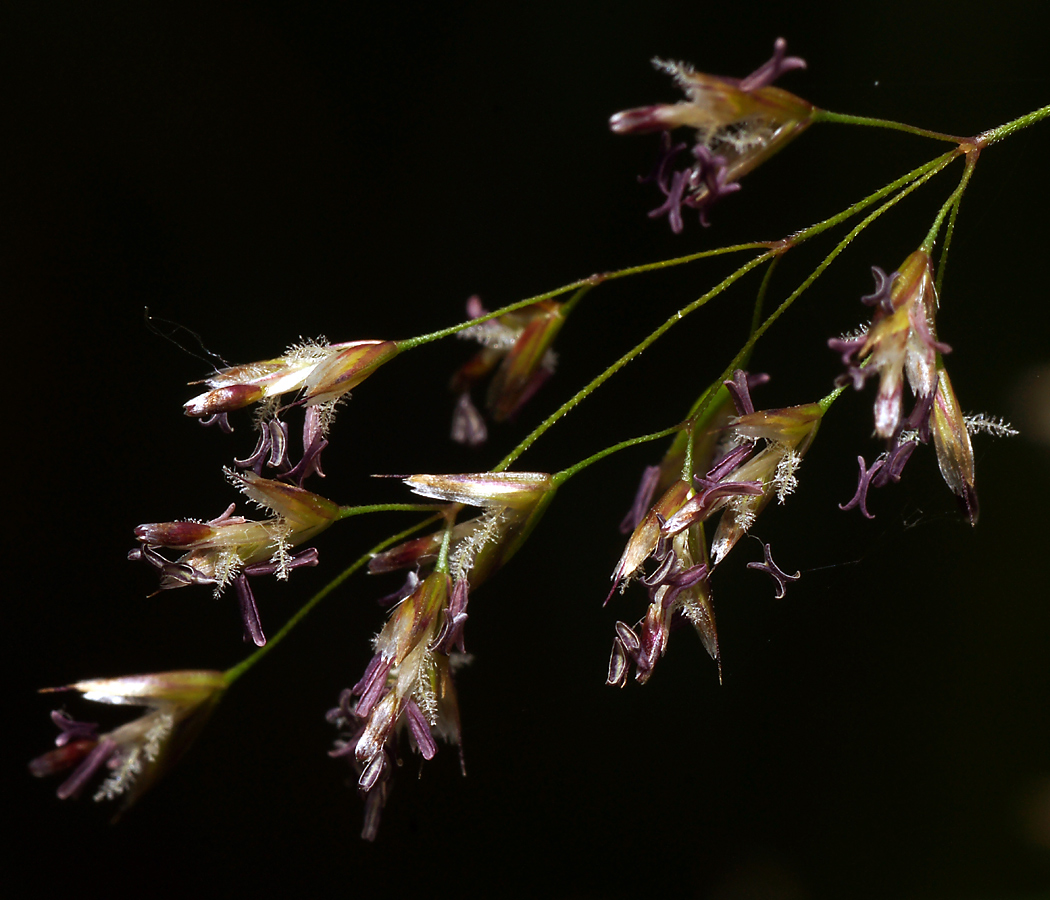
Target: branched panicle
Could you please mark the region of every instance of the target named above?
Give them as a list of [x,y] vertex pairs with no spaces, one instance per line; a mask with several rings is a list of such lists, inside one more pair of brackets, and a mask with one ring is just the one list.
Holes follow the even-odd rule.
[[[466,648],[474,592],[492,580],[525,544],[566,480],[610,455],[657,439],[671,439],[660,464],[646,467],[620,531],[630,536],[613,571],[606,603],[633,584],[642,614],[615,621],[606,684],[649,681],[677,626],[691,626],[723,677],[713,589],[718,571],[767,508],[776,516],[810,471],[801,467],[831,405],[850,384],[857,392],[876,383],[872,428],[881,445],[870,464],[859,454],[855,493],[841,508],[870,518],[870,490],[901,482],[906,464],[920,447],[933,444],[941,474],[971,525],[979,516],[970,433],[1018,434],[1007,422],[984,414],[964,416],[944,363],[951,348],[937,336],[945,246],[936,279],[932,257],[946,216],[952,233],[961,196],[979,153],[1007,135],[1020,119],[971,140],[952,139],[955,148],[819,224],[779,240],[723,247],[586,278],[490,312],[472,295],[463,323],[405,340],[302,341],[277,356],[212,371],[183,412],[218,431],[233,433],[230,419],[254,410],[255,448],[222,472],[240,495],[219,516],[139,524],[128,557],[152,569],[161,592],[205,585],[215,596],[235,594],[251,655],[229,671],[190,670],[81,681],[48,691],[78,692],[86,701],[141,708],[139,715],[108,731],[53,709],[54,747],[28,764],[35,777],[68,772],[56,793],[63,799],[77,797],[94,783],[95,799],[134,801],[182,754],[222,695],[318,603],[361,568],[374,575],[401,572],[403,585],[378,598],[369,662],[352,674],[326,719],[337,729],[330,755],[351,765],[364,805],[363,838],[373,841],[397,772],[412,754],[431,761],[442,743],[457,745],[464,774],[456,674],[470,660]],[[345,506],[302,487],[308,478],[325,478],[320,457],[329,445],[333,416],[359,386],[406,350],[455,335],[479,345],[447,381],[454,407],[449,434],[454,442],[476,450],[514,420],[556,370],[555,342],[566,319],[590,290],[608,281],[741,250],[757,251],[748,262],[672,315],[565,401],[491,469],[391,476],[427,502]],[[673,233],[683,231],[687,209],[706,227],[712,205],[740,189],[741,179],[816,122],[855,119],[824,111],[772,84],[783,74],[806,66],[778,37],[771,59],[742,79],[704,74],[688,64],[653,60],[685,96],[677,102],[624,110],[608,122],[615,134],[660,134],[659,157],[649,177],[664,200],[648,216],[667,218]],[[757,410],[751,392],[769,378],[743,370],[766,331],[864,229],[958,156],[966,156],[966,175],[942,208],[922,244],[890,273],[873,265],[874,291],[860,298],[870,320],[858,330],[826,342],[841,358],[835,389],[820,401]],[[649,435],[627,436],[554,473],[510,468],[541,435],[682,320],[763,264],[767,266],[747,337],[702,332],[685,366],[666,366],[650,392],[680,398],[684,417]],[[416,514],[415,525],[380,542],[324,585],[267,644],[252,578],[287,580],[294,570],[320,564],[312,540],[341,519],[394,511]],[[761,314],[778,260],[794,246],[869,209],[796,290],[762,320]],[[427,451],[438,437],[420,427],[435,377],[400,384],[390,407],[404,412],[407,434],[387,434],[374,422],[357,423],[359,439]],[[534,557],[526,565],[551,574],[543,595],[517,618],[522,629],[534,626],[534,609],[549,608],[555,638],[521,669],[579,649],[558,625],[558,609],[579,599],[564,595],[555,561]],[[778,601],[799,578],[774,562],[769,544],[757,538],[764,557],[745,566],[771,578]],[[572,529],[613,530],[586,501],[573,498]],[[589,563],[571,533],[555,552],[574,563]],[[577,339],[606,342],[602,329],[577,318]],[[869,118],[871,124],[944,140],[947,136]],[[264,511],[255,519],[237,512],[245,500]],[[712,358],[711,349],[728,343],[733,361]],[[634,329],[633,313],[602,325]],[[1050,117],[1049,106],[1023,123]],[[632,420],[627,409],[612,424]],[[491,598],[500,606],[499,580]]]

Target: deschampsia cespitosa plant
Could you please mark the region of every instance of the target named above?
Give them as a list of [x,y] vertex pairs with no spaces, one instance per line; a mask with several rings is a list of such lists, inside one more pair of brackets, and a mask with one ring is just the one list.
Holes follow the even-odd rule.
[[[381,601],[389,612],[372,639],[372,658],[363,672],[331,690],[332,746],[317,750],[351,766],[365,807],[363,837],[373,840],[400,762],[413,753],[429,761],[442,743],[461,744],[455,673],[468,663],[470,599],[522,549],[567,480],[618,452],[648,442],[666,442],[662,459],[641,471],[633,502],[624,484],[622,532],[628,539],[608,585],[594,572],[594,601],[617,610],[607,671],[594,673],[615,688],[650,680],[677,624],[690,623],[723,678],[716,614],[718,569],[736,560],[767,576],[778,599],[801,577],[764,542],[743,541],[769,506],[779,517],[806,473],[805,457],[843,395],[873,405],[872,426],[878,452],[859,447],[857,489],[830,514],[871,516],[871,490],[897,484],[911,456],[932,449],[944,480],[970,525],[979,522],[972,433],[1014,434],[1009,425],[984,413],[966,414],[949,377],[950,346],[938,337],[939,320],[951,317],[952,302],[941,290],[961,200],[985,149],[1050,116],[1050,105],[972,137],[954,136],[886,120],[831,113],[773,83],[806,64],[777,39],[772,58],[743,79],[705,74],[684,63],[653,60],[683,94],[678,100],[617,112],[608,123],[616,135],[655,134],[656,163],[642,188],[655,194],[652,219],[666,218],[674,235],[713,225],[720,205],[733,203],[745,176],[792,140],[820,140],[818,124],[897,130],[948,147],[929,161],[825,219],[782,238],[720,247],[586,278],[490,312],[473,296],[459,325],[405,339],[301,340],[274,357],[211,371],[184,406],[184,414],[227,433],[252,423],[255,447],[231,445],[227,482],[263,513],[249,515],[243,499],[217,498],[213,510],[186,510],[201,517],[137,525],[128,559],[157,570],[158,592],[188,588],[236,598],[252,653],[227,671],[185,671],[83,680],[51,691],[74,691],[95,702],[140,707],[143,714],[107,732],[56,709],[56,747],[29,763],[34,775],[66,774],[57,796],[135,801],[186,749],[231,685],[250,672],[332,590],[357,573],[401,573],[404,585]],[[449,405],[449,440],[477,449],[487,444],[490,423],[512,421],[525,404],[542,403],[544,383],[556,375],[558,333],[580,304],[600,301],[602,283],[732,254],[746,261],[669,318],[583,386],[487,471],[397,475],[387,503],[354,507],[323,495],[324,468],[341,464],[328,439],[335,415],[353,416],[350,394],[381,368],[389,372],[403,353],[455,336],[479,347],[431,400]],[[699,327],[697,312],[753,271],[762,270],[749,334],[723,336],[718,345],[739,346],[732,358],[698,362],[723,366],[699,394],[681,396],[681,416],[654,434],[629,435],[553,473],[519,468],[519,458],[563,417],[673,328]],[[762,373],[758,345],[768,330],[860,235],[909,195],[962,166],[933,220],[915,232],[914,249],[903,261],[871,257],[872,293],[855,298],[859,327],[848,335],[827,334],[827,393],[780,409],[763,406],[763,384],[778,373]],[[310,541],[345,519],[379,513],[405,513],[412,524],[375,542],[271,636],[255,597],[267,578],[290,579],[295,569],[325,562]],[[799,285],[785,291],[773,278],[777,262],[801,244],[836,229],[844,230],[834,247]],[[770,293],[784,298],[767,313]],[[360,583],[354,597],[371,593]]]

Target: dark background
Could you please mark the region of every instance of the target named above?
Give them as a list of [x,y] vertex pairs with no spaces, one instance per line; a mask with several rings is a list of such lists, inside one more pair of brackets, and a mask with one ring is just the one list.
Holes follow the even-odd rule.
[[[703,71],[743,76],[766,58],[778,34],[810,64],[782,84],[825,108],[901,119],[959,134],[977,133],[1048,102],[1043,4],[638,4],[388,4],[351,12],[346,4],[8,4],[3,12],[4,122],[0,264],[6,324],[7,657],[17,661],[6,734],[8,810],[22,837],[13,848],[47,895],[99,886],[113,897],[193,891],[494,892],[593,898],[642,892],[715,898],[1042,897],[1050,881],[1050,621],[1046,574],[1047,402],[1045,123],[985,153],[963,207],[938,323],[963,408],[1009,415],[1026,435],[1009,441],[975,438],[982,517],[975,531],[962,520],[928,449],[914,456],[901,485],[873,494],[874,522],[835,509],[854,491],[856,454],[872,457],[870,390],[834,406],[788,506],[770,508],[755,527],[786,569],[805,572],[783,602],[744,563],[758,554],[746,541],[719,571],[715,587],[726,684],[689,631],[676,632],[650,684],[617,692],[603,686],[614,621],[642,614],[640,588],[600,608],[622,541],[615,528],[658,445],[626,452],[571,482],[516,560],[473,598],[466,642],[476,661],[459,679],[468,779],[445,747],[416,780],[417,759],[406,760],[374,846],[359,841],[361,807],[343,764],[325,757],[334,735],[323,714],[362,671],[383,616],[372,600],[395,586],[358,577],[335,594],[230,693],[186,760],[117,827],[89,800],[61,803],[23,767],[54,739],[42,687],[89,677],[233,664],[244,655],[234,601],[197,588],[151,597],[153,574],[124,560],[136,523],[217,514],[234,498],[219,468],[253,444],[245,416],[229,438],[180,416],[180,406],[209,365],[146,329],[142,309],[198,332],[208,349],[235,363],[271,356],[300,337],[403,338],[459,321],[471,292],[493,308],[593,273],[737,241],[780,237],[823,218],[940,151],[920,138],[820,125],[745,180],[743,190],[679,236],[644,216],[657,199],[634,179],[652,165],[655,138],[615,138],[605,124],[616,109],[677,98],[673,85],[647,65],[652,55],[693,61]],[[454,340],[410,352],[359,389],[337,420],[320,490],[342,502],[408,499],[396,484],[368,479],[370,473],[487,469],[543,416],[669,314],[713,285],[734,263],[711,262],[600,287],[579,308],[560,335],[560,371],[515,424],[497,429],[488,448],[469,454],[447,441],[449,373],[470,351]],[[526,454],[520,467],[556,470],[614,441],[671,424],[742,343],[757,281],[751,279],[678,328]],[[873,264],[892,270],[917,246],[960,171],[956,166],[864,234],[761,344],[753,365],[774,377],[758,398],[767,407],[810,401],[826,393],[839,367],[825,340],[860,322]],[[263,620],[271,634],[312,590],[405,519],[346,522],[318,539],[322,567],[256,586]],[[790,255],[777,273],[771,300],[783,298],[833,244],[825,239]],[[92,721],[96,710],[72,698],[70,712]]]

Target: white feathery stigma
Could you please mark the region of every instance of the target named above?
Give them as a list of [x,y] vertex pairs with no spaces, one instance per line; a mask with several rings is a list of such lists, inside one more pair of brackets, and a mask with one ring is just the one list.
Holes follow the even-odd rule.
[[998,437],[1016,436],[1020,433],[1001,417],[994,417],[984,413],[964,415],[964,420],[968,433],[973,434],[983,432]]

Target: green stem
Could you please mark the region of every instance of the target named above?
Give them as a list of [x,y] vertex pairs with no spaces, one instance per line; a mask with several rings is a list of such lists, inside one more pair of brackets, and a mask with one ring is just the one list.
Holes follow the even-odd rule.
[[983,133],[975,139],[978,147],[985,147],[998,142],[1003,139],[1046,118],[1050,117],[1050,104]]
[[406,350],[450,336],[473,326],[574,290],[578,293],[565,304],[570,308],[589,290],[601,283],[643,273],[682,265],[701,259],[754,249],[764,249],[769,245],[765,242],[753,242],[709,250],[590,276],[555,289],[508,305],[479,317],[434,332],[403,340],[397,342],[399,350]]
[[[700,401],[706,398],[713,388],[717,391],[720,387],[724,395],[729,394],[721,382],[717,382],[705,390],[700,399],[691,407],[690,416],[686,421],[691,424],[686,437],[686,445],[682,468],[682,479],[690,483],[694,473],[693,455],[695,439],[700,425],[700,418],[692,415],[695,411]],[[781,254],[773,258],[763,277],[761,284],[757,293],[749,332],[749,336],[755,333],[762,321],[762,310],[772,276],[781,258]],[[745,367],[747,363],[747,358],[740,361],[740,368]]]
[[336,521],[359,515],[381,512],[402,511],[414,512],[419,511],[427,512],[436,510],[435,504],[410,504],[388,503],[357,506],[344,506],[340,508]]
[[640,444],[661,439],[676,433],[684,427],[682,422],[664,430],[626,440],[598,452],[555,474],[552,479],[555,486],[559,487],[565,482],[589,466],[621,450]]
[[[765,249],[771,245],[767,242],[752,242],[710,250],[594,275],[505,306],[484,316],[433,332],[397,342],[399,349],[406,350],[450,336],[483,322],[572,291],[579,292],[565,305],[572,306],[589,290],[601,282],[682,265],[705,258],[753,249]],[[1050,106],[1046,106],[983,133],[972,140],[890,120],[837,113],[825,110],[815,111],[814,121],[882,128],[961,145],[974,142],[980,147],[988,146],[1050,116]],[[939,165],[940,157],[916,169],[836,215],[792,237],[793,244],[833,226],[924,173],[927,167]],[[962,149],[956,149],[951,155],[957,155]]]
[[958,153],[954,151],[937,158],[937,165],[918,178],[872,212],[853,228],[818,265],[814,271],[764,320],[762,324],[751,336],[719,378],[704,392],[690,411],[690,417],[703,415],[709,405],[715,389],[732,376],[733,372],[748,358],[755,344],[781,315],[785,312],[802,293],[810,287],[852,241],[873,222],[949,164]]
[[[853,238],[872,221],[945,166],[962,151],[955,149],[939,156],[857,202],[844,211],[805,229],[780,242],[773,243],[765,242],[755,245],[738,245],[767,248],[766,252],[746,263],[705,294],[677,312],[571,397],[543,421],[494,467],[493,471],[504,471],[553,425],[634,358],[639,355],[679,321],[721,293],[745,274],[770,258],[774,258],[799,243],[821,233],[902,186],[902,190],[854,229],[792,297],[790,301],[807,288]],[[729,373],[739,366],[741,358],[749,354],[757,339],[788,306],[782,305],[755,333],[735,359]],[[615,277],[623,277],[629,270],[620,270]],[[711,395],[706,391],[696,406]],[[698,411],[695,407],[690,414],[691,418]],[[636,267],[646,271],[653,267]]]
[[563,304],[561,308],[561,313],[564,318],[569,315],[580,300],[595,287],[601,282],[595,282],[586,284],[575,292],[572,297]]
[[785,243],[792,246],[819,234],[849,218],[886,196],[912,183],[931,172],[940,170],[948,162],[964,152],[956,148],[941,155],[914,169],[831,217],[792,235]]
[[265,645],[258,648],[245,659],[225,672],[224,678],[227,688],[231,685],[283,640],[302,619],[323,599],[357,571],[366,565],[372,557],[393,544],[397,543],[430,524],[442,518],[440,513],[431,516],[416,524],[384,540],[369,550],[331,580],[308,600]]
[[[971,177],[980,151],[975,149],[967,153],[965,169],[959,184],[941,207],[922,244],[922,249],[928,254],[932,253],[937,234],[949,210],[956,209],[959,203]],[[942,262],[945,257],[942,253]],[[947,242],[945,252],[947,252]]]
[[[655,441],[680,432],[688,426],[689,419],[660,431],[628,439],[599,451],[552,476],[553,483],[557,488],[586,468],[599,461],[622,450],[641,444]],[[822,411],[826,412],[832,404],[845,390],[848,384],[837,387],[830,393],[819,401]]]
[[953,152],[939,157],[935,165],[869,214],[848,233],[791,295],[783,301],[779,307],[765,319],[763,323],[749,339],[741,353],[749,352],[754,345],[775,321],[787,310],[797,297],[812,285],[842,251],[866,228],[911,193],[947,166],[957,154]]
[[951,243],[959,210],[964,192],[969,181],[980,153],[980,149],[975,149],[967,154],[966,166],[960,183],[949,199],[950,212],[945,235],[944,246],[940,256],[935,283],[935,293],[940,298]]
[[[806,229],[771,249],[768,242],[737,245],[616,271],[603,278],[585,280],[512,305],[487,316],[407,343],[413,346],[451,334],[484,320],[572,290],[590,289],[602,280],[608,280],[682,264],[698,259],[748,249],[763,249],[767,250],[731,274],[714,288],[674,315],[555,411],[502,460],[493,471],[503,471],[556,422],[628,362],[643,351],[681,319],[702,306],[752,269],[768,259],[777,257],[796,243],[818,234],[879,199],[897,187],[912,182],[906,189],[862,222],[821,266],[820,272],[862,228],[945,165],[956,154],[950,153],[931,161],[851,206],[845,211]],[[377,553],[440,518],[439,513],[383,541],[352,564],[313,596],[265,645],[225,673],[227,686],[234,682],[283,639],[322,599],[364,565]],[[648,440],[655,440],[679,430],[681,425],[664,431],[630,440],[606,449],[559,474],[564,480],[612,452]],[[758,338],[816,276],[818,272],[775,311],[754,333],[717,385],[747,357]],[[428,505],[405,504],[378,504],[370,506],[340,508],[340,518],[376,511],[431,509]],[[710,394],[710,388],[693,407],[690,417],[701,415],[696,409]]]
[[[506,306],[484,316],[433,332],[398,342],[399,349],[409,349],[456,334],[475,325],[571,291],[577,292],[563,306],[568,313],[589,291],[602,282],[686,264],[704,258],[757,249],[765,251],[742,266],[701,297],[681,309],[555,411],[502,460],[493,471],[503,471],[556,422],[689,313],[695,311],[766,260],[774,260],[763,279],[756,302],[750,337],[724,372],[694,404],[687,422],[607,447],[553,476],[557,486],[591,465],[620,450],[677,433],[690,422],[702,418],[723,381],[748,357],[758,340],[806,289],[810,286],[863,229],[946,166],[957,154],[967,153],[967,165],[959,185],[940,210],[923,246],[931,248],[945,216],[950,214],[937,280],[939,289],[961,197],[970,178],[980,150],[1050,116],[1050,104],[968,140],[887,120],[818,111],[813,120],[895,130],[961,145],[878,190],[839,213],[780,242],[755,242],[714,249],[595,275]],[[790,248],[856,214],[894,191],[899,192],[863,219],[838,244],[792,294],[758,325],[762,303],[777,259]],[[284,639],[312,609],[378,553],[444,517],[444,513],[437,513],[377,544],[317,591],[268,642],[223,674],[229,687]],[[379,504],[340,508],[339,519],[381,511],[426,511],[434,508],[426,504]],[[845,389],[843,385],[819,402],[825,411]],[[447,527],[442,546],[442,559],[447,561],[450,531]]]
[[544,433],[601,385],[633,359],[639,355],[684,317],[704,305],[772,255],[772,251],[767,251],[737,269],[709,291],[677,312],[566,401],[543,421],[494,467],[495,472],[504,471]]
[[760,241],[740,244],[698,252],[679,257],[629,267],[611,272],[597,277],[604,281],[615,280],[635,275],[674,267],[701,259],[733,253],[758,249],[763,250],[768,248],[768,242]]
[[952,143],[958,145],[963,143],[967,140],[961,137],[921,128],[890,120],[844,114],[819,109],[814,115],[813,120],[817,122],[823,122],[879,128],[898,131],[914,135]]
[[774,271],[781,257],[779,256],[773,258],[763,278],[756,297],[749,334],[753,334],[760,324],[762,319],[762,311],[766,294]]
[[941,296],[947,261],[961,200],[961,196],[952,204],[945,235],[944,246],[938,262],[938,268],[935,283],[935,291],[937,298]]
[[[778,243],[762,241],[739,244],[708,250],[594,275],[505,306],[479,317],[433,332],[396,342],[400,351],[407,350],[454,335],[473,326],[535,304],[574,291],[578,293],[565,304],[570,309],[589,290],[601,283],[687,264],[702,259],[749,250],[775,248],[781,251],[828,229],[851,217],[885,196],[916,179],[941,162],[943,155],[915,169],[851,205],[844,210]],[[952,150],[947,156],[959,155],[960,150]]]

